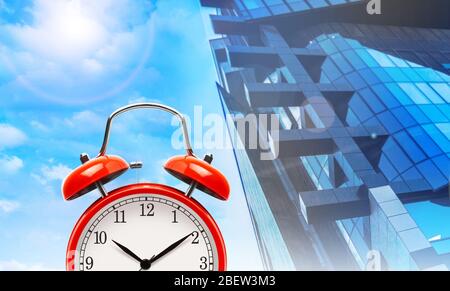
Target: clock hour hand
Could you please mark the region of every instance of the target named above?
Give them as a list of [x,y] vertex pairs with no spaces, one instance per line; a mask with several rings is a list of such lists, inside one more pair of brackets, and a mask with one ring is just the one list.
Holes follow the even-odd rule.
[[160,259],[169,253],[174,250],[190,237],[194,234],[192,233],[190,233],[190,234],[186,236],[174,243],[168,247],[163,251],[150,259],[150,263],[152,264]]
[[145,260],[143,260],[129,249],[121,244],[113,240],[114,243],[124,252],[128,255],[133,258],[140,263],[141,263]]

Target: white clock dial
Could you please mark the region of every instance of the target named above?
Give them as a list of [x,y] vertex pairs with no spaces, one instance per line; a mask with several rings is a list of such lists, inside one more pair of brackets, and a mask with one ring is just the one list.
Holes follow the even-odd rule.
[[138,194],[120,199],[103,208],[89,222],[83,232],[78,243],[75,258],[75,269],[82,271],[113,271],[117,270],[132,271],[146,270],[157,271],[177,270],[190,271],[213,271],[218,270],[218,256],[216,246],[211,233],[205,223],[196,213],[180,202],[171,198],[157,195],[145,194]]

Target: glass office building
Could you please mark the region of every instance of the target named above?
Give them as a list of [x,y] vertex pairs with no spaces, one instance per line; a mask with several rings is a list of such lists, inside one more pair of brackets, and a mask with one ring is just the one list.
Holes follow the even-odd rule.
[[[243,147],[236,146],[235,154],[263,260],[268,270],[291,270],[295,269],[342,270],[380,269],[397,270],[445,270],[450,267],[450,201],[449,197],[450,155],[450,12],[449,1],[390,0],[382,2],[382,15],[367,14],[367,1],[349,0],[201,0],[203,6],[217,7],[217,13],[211,16],[213,28],[221,37],[210,41],[219,77],[218,89],[225,113],[234,115],[234,122],[229,125],[230,135],[239,137]],[[257,149],[249,148],[247,137],[237,130],[237,124],[249,114],[270,114],[277,117],[281,127],[275,130],[262,123],[249,124],[249,131],[270,132],[270,143]],[[261,159],[261,152],[276,153],[273,160]],[[410,14],[404,15],[406,6]]]

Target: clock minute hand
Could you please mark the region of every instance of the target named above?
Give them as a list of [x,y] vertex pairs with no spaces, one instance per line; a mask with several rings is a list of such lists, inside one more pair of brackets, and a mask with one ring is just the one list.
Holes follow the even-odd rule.
[[150,263],[153,263],[160,259],[175,249],[179,246],[190,237],[194,234],[192,233],[188,235],[179,240],[171,245],[163,251],[150,259]]
[[113,240],[114,243],[124,252],[136,260],[141,263],[143,262],[143,260],[129,249],[128,248]]

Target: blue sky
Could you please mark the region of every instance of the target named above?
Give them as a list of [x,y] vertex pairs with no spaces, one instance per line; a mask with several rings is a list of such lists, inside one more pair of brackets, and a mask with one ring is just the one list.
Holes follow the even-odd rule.
[[[107,116],[118,107],[134,102],[147,101],[162,102],[192,116],[194,106],[201,105],[205,114],[222,112],[215,87],[216,74],[207,38],[213,37],[208,26],[207,11],[200,8],[197,0],[161,0],[157,1],[137,0],[28,0],[18,1],[0,0],[0,253],[0,269],[63,269],[66,244],[73,226],[80,215],[96,198],[94,194],[70,203],[62,200],[60,189],[62,180],[71,170],[79,165],[78,156],[83,151],[95,156],[99,149]],[[171,136],[176,127],[171,127],[171,118],[163,114],[146,112],[124,117],[115,123],[109,152],[120,155],[131,161],[144,160],[144,169],[138,172],[129,172],[110,187],[136,182],[138,179],[178,186],[182,186],[161,169],[166,158],[183,153],[171,148]],[[195,194],[214,215],[222,229],[228,246],[230,270],[260,269],[260,260],[249,216],[231,150],[212,150],[216,157],[215,165],[223,171],[232,184],[232,200],[226,203],[217,201],[200,193]],[[207,153],[200,149],[198,155]]]

